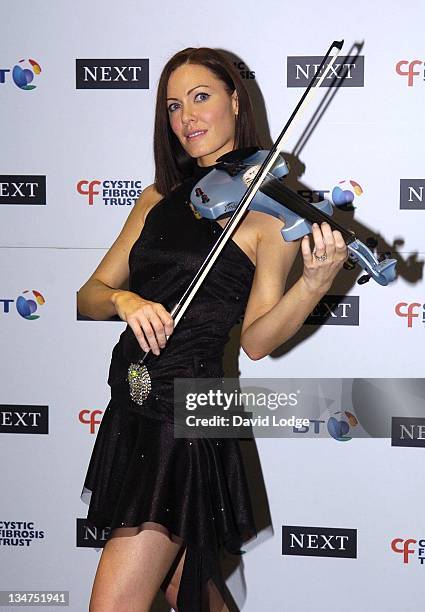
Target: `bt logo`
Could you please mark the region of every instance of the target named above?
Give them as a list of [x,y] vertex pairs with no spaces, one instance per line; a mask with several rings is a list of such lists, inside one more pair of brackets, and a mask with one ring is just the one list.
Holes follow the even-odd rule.
[[80,180],[77,185],[77,190],[79,194],[83,195],[87,195],[89,198],[89,205],[93,205],[93,200],[94,196],[99,194],[101,192],[94,188],[101,185],[101,181],[97,180],[88,181],[86,180]]
[[[354,427],[358,425],[358,420],[353,414],[347,411],[338,411],[333,414],[344,414],[348,420],[339,420],[333,416],[329,417],[326,426],[328,432],[332,438],[338,441],[348,441],[352,439],[351,436],[346,435],[350,429],[350,427]],[[293,427],[293,433],[301,434],[308,433],[312,425],[313,431],[316,434],[320,434],[321,429],[321,425],[327,422],[324,420],[309,418],[309,426]]]
[[359,183],[352,179],[342,179],[332,190],[326,189],[314,189],[316,190],[305,189],[297,190],[297,193],[300,195],[310,203],[314,203],[316,195],[321,200],[325,198],[326,194],[331,193],[331,197],[333,204],[342,210],[351,211],[355,209],[353,205],[355,198],[360,196],[363,194],[363,190]]
[[425,323],[425,304],[416,303],[416,302],[411,303],[403,302],[398,302],[395,307],[395,312],[398,316],[407,318],[407,324],[408,328],[411,328],[413,319],[419,317],[419,313],[418,310],[421,309],[423,310],[422,315],[422,322]]
[[[26,289],[23,294],[31,293],[35,299],[28,299],[23,295],[19,296],[16,301],[16,308],[18,312],[24,319],[33,320],[40,318],[40,315],[34,314],[37,310],[37,306],[41,306],[45,304],[45,299],[41,293],[35,290],[30,291]],[[10,311],[10,304],[16,300],[10,299],[0,299],[0,303],[3,303],[3,313],[8,314]]]
[[360,196],[363,194],[363,190],[361,186],[355,181],[351,179],[348,180],[344,179],[335,186],[332,191],[332,199],[335,206],[344,210],[354,210],[353,202],[356,196]]
[[100,424],[101,420],[96,420],[98,416],[103,414],[103,411],[99,410],[91,410],[85,409],[80,411],[79,416],[79,421],[83,424],[90,425],[90,433],[93,434],[95,433],[95,426]]
[[400,60],[396,65],[396,71],[398,75],[403,76],[408,76],[407,84],[409,87],[413,86],[413,77],[422,75],[422,71],[416,70],[415,71],[415,67],[424,66],[424,60],[414,60],[410,61],[404,60]]
[[[12,79],[16,86],[24,90],[32,90],[36,88],[36,85],[31,84],[35,75],[39,75],[41,72],[41,67],[38,62],[32,59],[22,59],[14,67],[12,71]],[[0,84],[5,83],[5,79],[6,73],[10,72],[10,69],[0,69]]]
[[338,411],[333,414],[342,414],[346,416],[347,420],[339,420],[333,416],[328,419],[327,428],[329,433],[335,440],[342,441],[349,441],[353,437],[345,435],[350,431],[350,427],[354,427],[358,425],[358,420],[353,414],[348,411]]

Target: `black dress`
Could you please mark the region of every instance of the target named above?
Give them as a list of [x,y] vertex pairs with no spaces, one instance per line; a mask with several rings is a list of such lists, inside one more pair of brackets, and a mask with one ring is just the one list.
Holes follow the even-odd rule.
[[[231,328],[243,317],[256,266],[233,240],[229,240],[158,357],[149,352],[147,364],[153,386],[142,407],[131,400],[126,376],[129,364],[138,360],[143,354],[131,328],[127,326],[113,350],[108,380],[111,390],[111,398],[99,427],[80,499],[89,504],[87,522],[98,527],[141,527],[144,522],[158,523],[183,540],[186,546],[186,556],[177,600],[179,612],[201,612],[207,582],[210,578],[224,598],[225,587],[219,560],[220,545],[233,554],[240,554],[242,543],[257,535],[238,438],[175,438],[173,426],[173,377],[223,377],[222,361]],[[192,186],[210,169],[196,167],[194,174],[149,211],[142,232],[129,253],[129,290],[153,301],[160,302],[170,313],[223,229],[218,222],[196,217],[189,203]]]

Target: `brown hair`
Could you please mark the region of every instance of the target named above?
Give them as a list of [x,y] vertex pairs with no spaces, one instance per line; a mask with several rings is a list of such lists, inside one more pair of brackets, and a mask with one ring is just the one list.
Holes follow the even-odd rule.
[[167,107],[167,88],[169,77],[174,70],[185,63],[202,65],[212,71],[216,77],[224,83],[230,95],[236,89],[238,97],[238,112],[235,129],[235,149],[251,146],[260,146],[251,103],[248,93],[238,71],[222,53],[212,48],[200,47],[202,48],[187,48],[177,53],[168,61],[163,70],[158,85],[155,116],[154,138],[155,186],[159,194],[166,195],[192,173],[196,163],[195,159],[189,156],[180,143],[170,126]]

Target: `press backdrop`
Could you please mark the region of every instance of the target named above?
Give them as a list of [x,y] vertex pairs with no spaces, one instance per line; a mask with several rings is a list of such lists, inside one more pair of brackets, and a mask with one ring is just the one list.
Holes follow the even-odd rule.
[[[85,611],[105,534],[86,529],[86,506],[79,497],[98,425],[110,396],[106,381],[111,351],[125,325],[122,321],[89,321],[77,316],[76,294],[118,235],[141,189],[153,182],[152,136],[156,87],[162,67],[170,56],[187,46],[210,46],[230,52],[252,95],[259,127],[270,142],[276,138],[305,89],[306,80],[334,39],[345,39],[339,63],[288,140],[285,154],[291,166],[289,184],[307,197],[328,197],[338,208],[336,217],[365,240],[376,237],[378,255],[388,251],[397,259],[398,280],[385,288],[372,281],[359,286],[360,268],[342,271],[331,290],[294,339],[263,360],[253,361],[237,349],[237,328],[226,352],[227,374],[252,379],[279,378],[288,390],[313,388],[322,401],[316,426],[288,437],[257,437],[257,446],[264,482],[260,480],[254,444],[243,441],[260,536],[248,545],[239,567],[229,561],[228,584],[240,608],[247,612],[262,610],[305,611],[417,610],[424,597],[425,554],[423,413],[424,255],[424,38],[425,6],[418,0],[319,4],[305,1],[187,2],[45,0],[29,3],[18,0],[0,6],[0,132],[1,352],[0,589],[6,591],[69,591],[69,609]],[[264,489],[267,493],[271,523],[265,512]],[[291,282],[302,272],[299,260]]]

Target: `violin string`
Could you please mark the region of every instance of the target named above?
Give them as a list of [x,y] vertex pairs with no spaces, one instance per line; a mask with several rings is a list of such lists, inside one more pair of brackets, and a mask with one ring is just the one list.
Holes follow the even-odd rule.
[[354,232],[346,229],[331,217],[313,205],[309,204],[304,198],[283,184],[280,180],[274,177],[263,182],[260,188],[261,191],[276,201],[287,207],[293,212],[311,223],[315,222],[319,223],[324,221],[329,223],[333,229],[340,231],[347,245],[357,239]]

